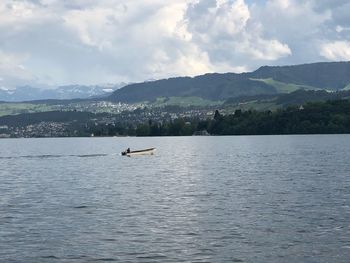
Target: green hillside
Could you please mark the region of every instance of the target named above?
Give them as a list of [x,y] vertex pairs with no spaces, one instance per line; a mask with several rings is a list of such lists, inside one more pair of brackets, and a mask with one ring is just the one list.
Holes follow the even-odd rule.
[[260,79],[266,79],[271,78],[279,82],[288,83],[299,85],[309,86],[322,89],[333,90],[340,90],[350,84],[350,62],[326,62],[324,63],[318,63],[288,66],[276,66],[272,67],[268,66],[264,66],[253,72],[248,74],[251,78]]
[[160,97],[199,97],[204,99],[217,101],[226,99],[232,97],[247,95],[266,94],[272,94],[276,93],[275,88],[260,81],[251,80],[242,75],[232,73],[220,74],[214,73],[216,74],[208,74],[192,78],[187,77],[166,79],[129,85],[114,92],[108,99],[112,101],[118,101],[130,103],[144,101],[154,101]]
[[301,85],[290,83],[286,83],[274,80],[275,79],[269,78],[267,79],[253,79],[251,80],[261,81],[271,86],[275,87],[277,93],[290,93],[296,91],[300,89],[305,90],[322,90],[319,88],[313,87],[311,86]]
[[8,103],[0,102],[0,116],[11,115],[26,113],[31,113],[49,111],[54,109],[51,105],[44,104],[24,103]]
[[156,101],[152,102],[153,107],[154,106],[165,106],[172,105],[184,107],[193,106],[213,106],[220,105],[224,103],[224,101],[214,101],[206,99],[204,99],[200,97],[158,97]]
[[166,79],[129,85],[118,90],[108,97],[107,100],[118,102],[125,102],[129,103],[142,102],[146,101],[151,102],[157,101],[157,98],[176,97],[174,98],[194,97],[201,98],[208,101],[222,101],[233,97],[288,93],[300,90],[322,90],[333,91],[345,89],[349,89],[350,77],[350,62],[333,62],[331,63],[319,63],[289,66],[282,66],[276,67],[264,66],[253,72],[238,74],[230,73],[220,74],[216,73],[199,76],[193,78],[189,77],[183,77]]
[[322,102],[340,100],[350,100],[350,91],[345,91],[329,92],[322,90],[306,90],[300,89],[290,93],[286,93],[275,95],[266,95],[246,96],[231,98],[225,101],[224,106],[228,108],[247,110],[252,109],[259,110],[274,110],[278,108],[285,108],[291,106],[299,106],[309,102]]
[[346,91],[350,91],[350,84],[348,85],[344,88],[341,90]]
[[112,101],[118,101],[131,103],[135,102],[150,101],[154,101],[160,97],[199,97],[208,100],[218,101],[233,97],[245,95],[268,94],[272,94],[276,93],[276,89],[272,86],[264,83],[264,82],[252,80],[242,75],[232,73],[220,74],[214,73],[216,74],[208,74],[192,78],[186,77],[174,78],[142,83],[129,85],[114,92],[108,99]]

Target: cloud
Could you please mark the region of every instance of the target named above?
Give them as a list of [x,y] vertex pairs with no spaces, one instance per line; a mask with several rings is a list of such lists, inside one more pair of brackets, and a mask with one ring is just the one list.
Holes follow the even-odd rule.
[[[73,10],[65,14],[64,19],[64,23],[67,29],[76,33],[81,44],[91,47],[94,51],[99,54],[112,63],[115,71],[120,74],[127,75],[135,80],[163,77],[168,75],[199,74],[209,67],[202,64],[206,59],[206,55],[190,43],[191,35],[189,34],[183,21],[183,15],[187,6],[185,3],[176,3],[172,4],[161,2],[148,6],[140,2],[136,3],[120,4],[109,8],[98,6],[91,8],[80,10]],[[143,10],[147,10],[146,14]]]
[[27,29],[36,25],[45,23],[45,21],[50,20],[55,17],[55,13],[47,13],[44,7],[42,7],[29,1],[13,1],[5,0],[0,2],[0,28],[3,30],[9,27],[11,28],[11,32],[19,33],[23,33]]
[[189,26],[191,30],[199,34],[214,36],[229,37],[236,35],[244,30],[250,17],[250,13],[248,7],[243,0],[238,0],[234,2],[226,1],[219,1],[205,0],[190,5],[187,11],[187,17],[189,20]]
[[269,38],[276,38],[282,43],[287,44],[292,52],[292,55],[280,59],[275,63],[280,65],[287,64],[308,63],[322,60],[318,48],[320,39],[324,39],[324,33],[329,31],[327,23],[331,20],[331,11],[327,9],[319,10],[317,12],[315,5],[312,1],[286,0],[268,0],[265,5],[256,5],[251,8],[253,19],[255,23],[259,23],[264,30],[264,37]]
[[[26,69],[26,68],[23,64],[29,57],[28,55],[22,54],[6,53],[0,50],[0,73],[1,75],[0,80],[2,84],[8,86],[9,88],[13,88],[15,84],[20,83],[24,85],[32,81],[33,81],[34,77],[30,71]],[[6,83],[3,82],[6,80]]]
[[263,61],[271,61],[291,55],[292,51],[287,44],[281,42],[275,38],[264,37],[264,30],[261,24],[253,21],[248,5],[243,0],[231,1],[224,0],[218,1],[206,0],[190,5],[185,16],[188,22],[188,29],[192,37],[194,43],[201,49],[207,53],[214,69],[219,71],[224,68],[233,70],[240,66],[241,69],[254,68],[251,66]]
[[243,71],[252,70],[266,64],[274,65],[302,63],[325,60],[348,59],[348,54],[350,19],[348,15],[350,11],[350,2],[339,0],[269,0],[265,1],[251,0],[134,0],[130,1],[110,0],[1,0],[0,5],[0,74],[3,85],[20,85],[27,83],[54,85],[75,83],[86,84],[138,81],[184,75],[196,75],[208,72]]
[[321,55],[328,59],[329,60],[337,61],[338,60],[350,60],[350,42],[346,41],[335,41],[335,42],[323,44],[321,50]]

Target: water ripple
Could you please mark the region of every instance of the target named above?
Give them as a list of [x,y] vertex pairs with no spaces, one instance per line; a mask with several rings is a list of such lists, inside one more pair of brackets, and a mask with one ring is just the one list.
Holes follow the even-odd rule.
[[[349,162],[350,136],[271,136],[155,138],[136,138],[0,140],[0,262],[228,262],[348,262],[350,254],[350,192]],[[151,146],[158,149],[156,156],[140,158],[124,158],[118,153],[127,147],[146,148]]]

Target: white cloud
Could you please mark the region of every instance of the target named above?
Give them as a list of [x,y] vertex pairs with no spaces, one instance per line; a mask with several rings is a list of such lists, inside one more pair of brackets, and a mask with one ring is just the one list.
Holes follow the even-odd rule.
[[15,77],[19,77],[23,79],[31,79],[31,75],[25,68],[22,63],[26,60],[28,59],[28,55],[18,54],[14,54],[6,53],[0,50],[0,72],[2,72],[2,76],[4,76],[0,79],[2,80],[7,77],[5,76]]
[[24,85],[33,81],[34,77],[28,69],[27,70],[23,64],[30,57],[26,54],[6,53],[0,50],[0,69],[1,77],[0,79],[1,83],[10,88],[14,88],[18,84]]
[[56,17],[55,12],[49,12],[42,7],[28,1],[17,1],[3,0],[0,4],[0,28],[7,28],[13,31],[23,31],[33,26],[44,23],[48,20],[51,20]]
[[292,52],[288,46],[288,45],[280,43],[277,39],[271,40],[266,40],[259,38],[258,38],[251,42],[248,42],[237,48],[241,49],[244,53],[251,55],[252,58],[260,60],[268,60],[273,61],[285,56],[291,55],[293,53]]
[[151,7],[146,14],[140,13],[142,11],[141,4],[129,3],[131,4],[116,5],[112,8],[102,8],[98,6],[92,9],[74,10],[67,12],[64,17],[65,25],[68,29],[76,32],[81,42],[85,45],[96,48],[98,52],[108,55],[110,59],[115,61],[115,69],[133,77],[133,81],[138,80],[147,79],[151,76],[154,78],[160,78],[177,75],[196,75],[210,70],[210,63],[207,58],[206,54],[191,43],[192,35],[188,32],[186,24],[183,18],[187,6],[185,2],[175,3],[171,4],[164,2],[160,2]]
[[[264,37],[264,29],[261,24],[252,20],[251,13],[247,4],[242,0],[233,1],[222,0],[220,1],[203,1],[191,6],[188,12],[189,26],[189,30],[198,46],[208,52],[210,58],[213,64],[226,62],[233,68],[238,66],[245,67],[246,63],[251,64],[258,60],[267,61],[272,61],[292,54],[291,50],[286,43],[281,43],[277,38],[268,38]],[[242,63],[240,66],[237,62]]]
[[339,25],[337,25],[335,29],[337,33],[342,33],[343,32],[350,31],[350,27],[343,27]]
[[188,27],[191,33],[196,34],[196,40],[204,43],[213,44],[211,40],[215,38],[227,39],[231,39],[236,35],[241,33],[245,28],[250,17],[250,13],[248,7],[243,0],[238,0],[232,3],[230,1],[223,0],[219,1],[200,1],[195,4],[191,4],[188,9],[186,14],[186,18],[188,22]]
[[335,31],[336,29],[336,32],[340,33],[344,31],[344,28],[342,26],[338,25],[337,24]]
[[209,72],[244,71],[251,70],[265,64],[291,64],[322,60],[349,59],[348,54],[350,19],[348,15],[350,11],[350,2],[343,0],[270,0],[265,1],[251,0],[134,0],[130,1],[112,0],[16,0],[0,0],[0,75],[3,79],[2,85],[30,83],[65,84],[73,83],[90,84],[125,81],[129,82],[183,75],[195,75]]
[[164,71],[171,76],[177,76],[182,75],[193,76],[205,73],[206,72],[212,72],[215,70],[212,66],[208,57],[207,53],[200,50],[194,45],[190,45],[185,49],[184,49],[176,55],[176,59],[172,59],[167,53],[163,51],[159,51],[154,53],[154,63],[151,63],[147,69],[156,79],[160,78],[164,78]]
[[329,60],[334,60],[332,61],[341,60],[350,60],[350,42],[348,41],[334,41],[336,42],[327,43],[322,45],[321,50],[321,55]]

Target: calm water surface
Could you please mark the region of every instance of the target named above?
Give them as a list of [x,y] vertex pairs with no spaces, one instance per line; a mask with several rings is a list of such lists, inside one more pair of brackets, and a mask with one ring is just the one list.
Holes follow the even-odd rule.
[[[139,138],[4,139],[0,141],[0,262],[250,262],[350,262],[350,135],[327,136],[194,137]],[[127,158],[118,154],[127,147],[134,149],[140,148],[157,147],[156,155]]]

